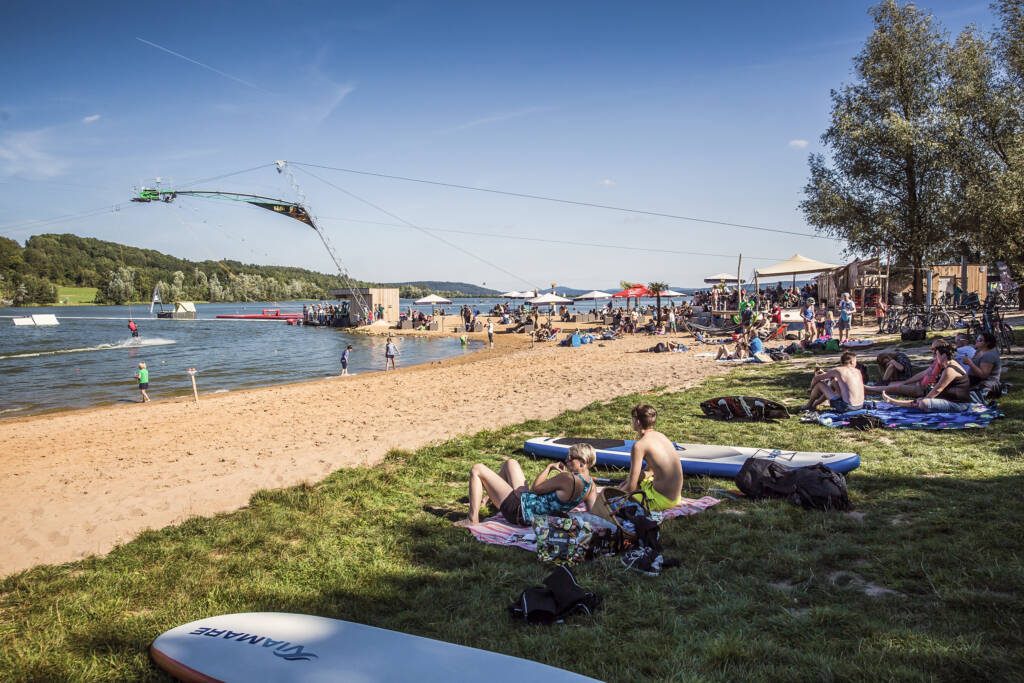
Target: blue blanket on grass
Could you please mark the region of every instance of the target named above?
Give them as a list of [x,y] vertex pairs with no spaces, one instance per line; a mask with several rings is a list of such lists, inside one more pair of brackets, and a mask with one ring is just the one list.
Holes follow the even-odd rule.
[[910,430],[945,430],[979,428],[987,427],[993,420],[1004,415],[995,407],[982,404],[973,404],[968,411],[960,413],[925,413],[912,408],[899,407],[883,401],[866,401],[864,410],[841,413],[826,411],[813,415],[809,414],[801,418],[802,422],[816,422],[827,427],[847,427],[851,418],[860,415],[869,415],[879,418],[884,424],[886,428]]

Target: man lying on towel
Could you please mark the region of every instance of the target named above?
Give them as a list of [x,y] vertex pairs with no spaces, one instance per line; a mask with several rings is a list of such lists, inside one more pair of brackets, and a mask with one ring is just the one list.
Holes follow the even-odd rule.
[[[638,438],[632,447],[629,474],[625,485],[626,491],[644,491],[650,510],[661,511],[674,507],[680,503],[683,481],[683,474],[679,457],[672,442],[663,434],[654,429],[657,417],[657,411],[652,405],[636,405],[631,412],[633,429],[638,433]],[[645,461],[648,469],[645,474],[643,469]]]

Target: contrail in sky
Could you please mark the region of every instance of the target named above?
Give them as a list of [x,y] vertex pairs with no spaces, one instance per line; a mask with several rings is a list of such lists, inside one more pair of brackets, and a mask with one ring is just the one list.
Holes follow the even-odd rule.
[[136,40],[196,65],[239,83],[268,94],[273,94],[259,86],[219,70],[213,67],[176,52],[140,37],[136,37]]

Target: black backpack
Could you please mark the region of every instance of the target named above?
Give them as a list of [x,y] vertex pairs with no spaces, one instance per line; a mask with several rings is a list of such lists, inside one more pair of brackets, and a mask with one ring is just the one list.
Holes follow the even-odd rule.
[[796,505],[809,509],[846,511],[852,508],[848,494],[846,481],[843,476],[820,464],[805,467],[789,468],[775,461],[761,458],[750,458],[744,463],[735,479],[738,488],[748,496],[755,499],[770,498],[783,498]]
[[600,596],[585,589],[577,583],[573,574],[569,568],[563,565],[557,567],[544,581],[545,586],[537,586],[524,590],[517,599],[507,607],[513,620],[536,624],[550,624],[562,622],[565,618],[574,615],[590,615],[600,607],[602,600]]

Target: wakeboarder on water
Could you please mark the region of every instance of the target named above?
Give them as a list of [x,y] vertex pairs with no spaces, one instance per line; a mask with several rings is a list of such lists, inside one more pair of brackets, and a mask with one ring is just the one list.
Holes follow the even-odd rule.
[[128,325],[130,331],[133,338],[137,338],[140,336],[138,327],[134,320],[130,318]]

